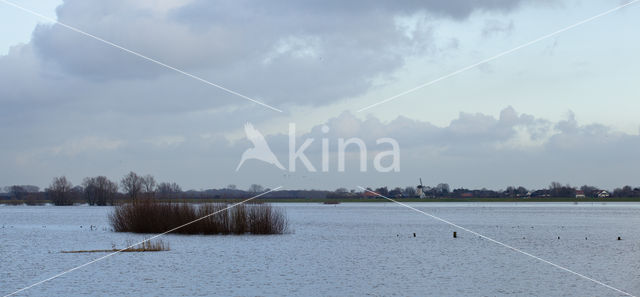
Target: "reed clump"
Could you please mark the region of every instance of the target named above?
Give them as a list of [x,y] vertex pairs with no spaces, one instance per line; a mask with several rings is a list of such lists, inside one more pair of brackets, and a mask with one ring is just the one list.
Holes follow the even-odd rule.
[[171,233],[184,234],[201,234],[205,235],[224,234],[282,234],[286,232],[288,225],[286,216],[283,210],[267,204],[241,204],[231,207],[225,203],[210,203],[197,205],[184,203],[160,202],[153,200],[146,200],[116,206],[109,218],[112,228],[117,232],[152,233],[164,233],[172,229]]
[[146,252],[169,251],[170,249],[169,244],[159,239],[156,240],[148,240],[138,244],[132,244],[129,240],[127,243],[127,248],[121,249],[114,248],[110,249],[90,250],[81,250],[67,251],[63,251],[60,253],[91,253],[114,252]]
[[147,240],[141,243],[137,244],[128,243],[126,249],[122,250],[122,252],[138,252],[161,251],[169,251],[170,249],[169,244],[160,239],[154,240]]

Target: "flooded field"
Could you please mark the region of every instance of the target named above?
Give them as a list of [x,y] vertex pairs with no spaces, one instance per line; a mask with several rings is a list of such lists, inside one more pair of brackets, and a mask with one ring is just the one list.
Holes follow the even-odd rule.
[[[394,296],[618,296],[623,294],[605,287],[398,205],[387,203],[347,203],[332,205],[290,203],[277,205],[287,211],[291,233],[283,235],[224,235],[214,236],[168,235],[162,239],[170,245],[170,251],[118,254],[22,292],[19,296],[77,296],[81,295],[158,296],[349,296],[353,295]],[[554,203],[409,203],[412,206],[632,294],[640,295],[640,203],[598,203],[590,204]],[[0,295],[4,295],[104,255],[99,253],[64,254],[60,251],[123,248],[126,242],[144,239],[143,235],[111,232],[107,219],[111,207],[0,206]],[[459,238],[451,236],[456,230]]]

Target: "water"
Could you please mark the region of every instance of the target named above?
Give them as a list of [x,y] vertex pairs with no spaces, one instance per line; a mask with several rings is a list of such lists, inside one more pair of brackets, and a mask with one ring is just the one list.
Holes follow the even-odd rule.
[[[336,205],[300,204],[278,204],[286,210],[293,232],[285,235],[251,236],[203,236],[169,235],[163,239],[172,249],[166,252],[121,253],[77,270],[23,292],[22,296],[142,295],[147,296],[364,296],[497,296],[504,295],[527,296],[624,296],[617,292],[443,223],[404,207],[387,203],[345,203]],[[585,204],[555,203],[410,203],[415,207],[635,295],[640,293],[640,204],[630,203]],[[142,235],[111,232],[107,219],[110,207],[0,206],[0,295],[6,294],[106,254],[62,254],[61,250],[111,249],[113,244],[122,249],[127,240],[142,240]],[[452,238],[452,231],[457,231],[458,239]],[[90,230],[89,225],[97,226],[97,230]]]

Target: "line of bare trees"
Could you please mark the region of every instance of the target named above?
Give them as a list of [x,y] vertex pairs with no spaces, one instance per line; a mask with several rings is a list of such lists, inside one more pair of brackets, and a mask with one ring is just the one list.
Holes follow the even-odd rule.
[[[89,177],[85,178],[80,186],[74,186],[65,176],[55,177],[44,193],[44,198],[49,200],[55,205],[70,205],[83,200],[90,205],[96,205],[100,206],[109,205],[113,205],[117,199],[123,197],[132,201],[142,198],[154,198],[157,196],[165,199],[182,192],[182,190],[178,184],[174,183],[164,182],[157,184],[155,178],[151,175],[146,175],[142,176],[130,171],[121,179],[119,184],[110,180],[106,176]],[[15,188],[15,192],[21,189]],[[122,195],[118,189],[122,189]]]
[[26,202],[30,204],[36,200],[40,190],[39,187],[31,185],[13,185],[4,187],[5,194],[6,192],[10,198],[17,200],[21,200]]
[[154,198],[157,196],[160,198],[170,198],[177,194],[181,193],[182,191],[181,187],[176,182],[162,182],[157,185],[155,178],[151,175],[147,175],[142,176],[132,172],[130,172],[121,179],[121,186],[123,191],[129,199],[134,200],[144,197],[145,198]]
[[[29,185],[15,185],[3,188],[5,193],[0,193],[0,199],[14,201],[30,205],[43,204],[48,200],[57,205],[69,205],[83,201],[91,205],[112,205],[118,200],[134,201],[139,199],[154,198],[175,200],[179,199],[230,198],[246,198],[269,189],[254,183],[246,190],[240,190],[234,184],[222,189],[211,189],[199,191],[192,190],[183,192],[179,185],[173,182],[165,182],[157,183],[152,175],[140,175],[134,172],[129,172],[118,182],[111,181],[106,176],[89,177],[84,179],[81,185],[75,186],[64,176],[54,178],[48,188],[41,192],[38,187]],[[508,187],[504,190],[476,189],[457,188],[453,190],[447,183],[440,183],[433,187],[425,186],[421,188],[423,195],[430,198],[492,198],[565,197],[574,197],[578,194],[593,198],[601,197],[603,190],[598,187],[586,185],[579,188],[553,181],[547,188],[539,189],[527,189],[523,187]],[[280,198],[325,198],[336,199],[361,197],[362,193],[353,189],[339,188],[334,191],[310,190],[290,190],[278,191],[272,194]],[[400,198],[418,197],[417,188],[413,186],[391,188],[381,187],[369,189],[387,197]],[[640,187],[625,186],[606,193],[606,197],[627,198],[640,198]]]

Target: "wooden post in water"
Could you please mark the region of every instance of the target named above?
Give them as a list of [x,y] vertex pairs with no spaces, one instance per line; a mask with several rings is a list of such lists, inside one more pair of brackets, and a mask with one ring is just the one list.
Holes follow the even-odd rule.
[[621,240],[621,238],[622,237],[618,236],[617,240]]
[[453,233],[453,238],[457,238],[457,233],[455,230]]
[[414,231],[413,236],[414,237],[416,237],[416,233]]

